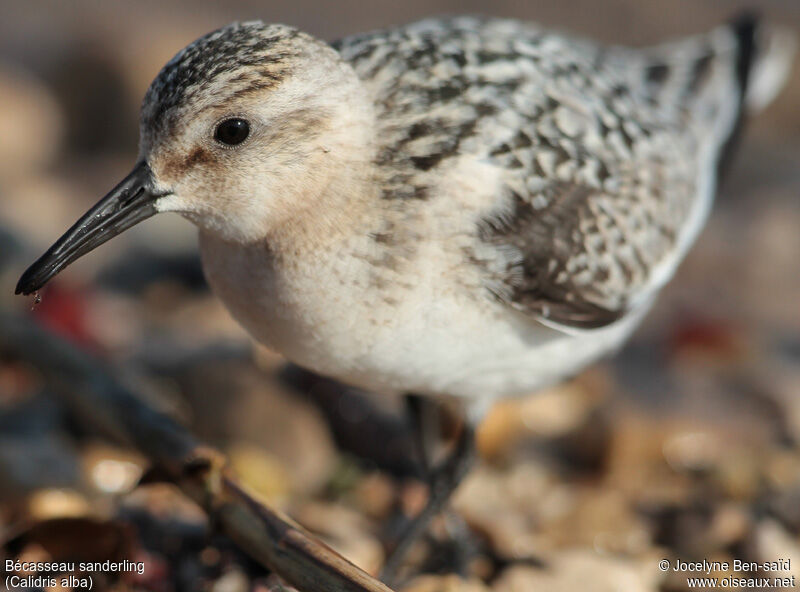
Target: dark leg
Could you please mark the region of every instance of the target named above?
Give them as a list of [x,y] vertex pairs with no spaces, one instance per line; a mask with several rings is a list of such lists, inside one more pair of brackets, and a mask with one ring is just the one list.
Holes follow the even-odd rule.
[[424,396],[409,393],[405,398],[406,411],[411,424],[412,438],[414,442],[416,459],[419,463],[423,478],[426,482],[430,482],[434,456],[441,437],[439,422],[439,410],[435,402]]
[[428,407],[435,404],[422,397],[410,396],[408,400],[417,440],[429,489],[429,495],[426,505],[420,513],[412,519],[395,543],[381,573],[381,579],[386,582],[394,580],[403,558],[411,546],[425,531],[432,518],[442,511],[449,498],[469,469],[475,457],[474,436],[474,428],[464,421],[454,447],[450,454],[438,465],[431,468],[430,457],[432,453],[430,437],[434,431],[438,437],[438,426],[431,425],[436,416],[432,418]]

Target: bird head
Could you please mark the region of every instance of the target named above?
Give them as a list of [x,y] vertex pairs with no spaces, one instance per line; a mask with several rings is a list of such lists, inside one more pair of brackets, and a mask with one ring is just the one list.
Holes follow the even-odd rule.
[[365,157],[366,134],[360,135],[372,113],[354,71],[332,47],[291,27],[252,22],[232,24],[202,37],[179,52],[159,73],[146,93],[141,110],[139,158],[131,173],[82,217],[22,275],[15,292],[28,294],[37,290],[69,264],[125,230],[156,213],[172,211],[184,215],[202,229],[231,242],[252,243],[304,216],[314,215],[320,198],[343,170]]

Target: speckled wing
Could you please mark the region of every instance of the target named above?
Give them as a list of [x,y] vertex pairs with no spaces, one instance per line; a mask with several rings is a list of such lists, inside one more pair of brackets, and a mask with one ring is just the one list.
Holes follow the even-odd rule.
[[375,95],[382,129],[378,160],[386,174],[385,199],[435,199],[436,173],[452,159],[468,156],[496,167],[500,180],[495,207],[475,223],[475,246],[467,257],[482,268],[487,289],[515,309],[553,323],[579,328],[598,328],[614,322],[666,282],[701,227],[713,196],[719,160],[737,125],[752,52],[754,25],[750,19],[683,41],[647,49],[606,48],[513,21],[459,18],[422,21],[403,28],[346,39],[334,45]]

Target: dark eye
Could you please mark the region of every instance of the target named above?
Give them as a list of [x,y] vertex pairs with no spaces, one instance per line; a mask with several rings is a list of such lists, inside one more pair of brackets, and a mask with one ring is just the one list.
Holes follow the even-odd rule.
[[231,118],[220,122],[216,128],[214,136],[216,140],[226,145],[233,146],[240,144],[248,137],[250,129],[249,124],[246,120],[239,118]]

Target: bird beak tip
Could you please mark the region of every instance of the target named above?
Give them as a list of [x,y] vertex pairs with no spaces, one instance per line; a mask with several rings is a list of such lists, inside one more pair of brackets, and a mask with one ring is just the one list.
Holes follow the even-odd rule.
[[82,217],[38,259],[22,274],[15,288],[15,295],[29,295],[41,288],[63,269],[80,257],[129,228],[156,213],[155,201],[159,196],[152,190],[153,178],[151,170],[146,162],[139,162],[132,172]]

